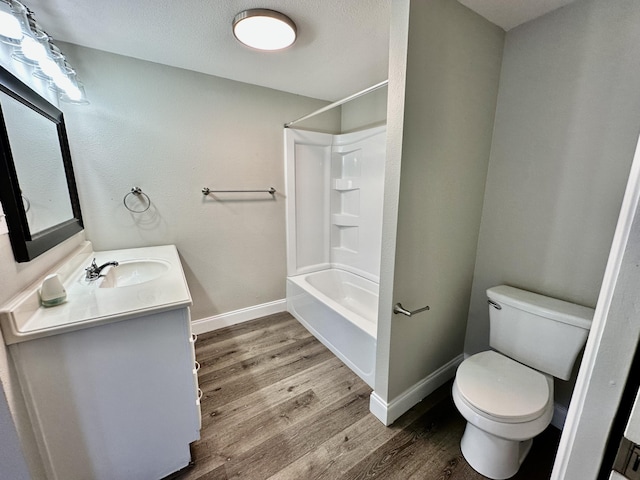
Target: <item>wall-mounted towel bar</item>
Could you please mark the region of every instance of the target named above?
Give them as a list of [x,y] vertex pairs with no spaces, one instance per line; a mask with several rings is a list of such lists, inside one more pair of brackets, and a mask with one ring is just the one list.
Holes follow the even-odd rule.
[[267,190],[212,190],[206,187],[205,186],[202,190],[203,195],[208,195],[212,193],[267,193],[272,195],[276,193],[276,189],[273,187],[271,187]]

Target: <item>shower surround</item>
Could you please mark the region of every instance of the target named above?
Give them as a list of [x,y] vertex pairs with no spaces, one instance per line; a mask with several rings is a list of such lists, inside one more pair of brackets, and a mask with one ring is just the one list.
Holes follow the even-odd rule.
[[287,309],[315,336],[368,384],[373,387],[375,368],[376,340],[380,263],[386,127],[381,126],[352,133],[336,135],[285,128],[285,149],[287,240]]

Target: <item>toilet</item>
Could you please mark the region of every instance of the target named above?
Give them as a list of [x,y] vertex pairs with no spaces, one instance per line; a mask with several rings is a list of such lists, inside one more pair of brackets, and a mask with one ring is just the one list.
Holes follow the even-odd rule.
[[503,285],[487,289],[490,318],[490,350],[481,352],[469,357],[459,365],[451,392],[455,405],[467,422],[461,442],[462,453],[471,467],[481,474],[492,479],[506,479],[515,475],[531,447],[534,438],[550,424],[554,409],[554,377],[565,381],[570,378],[575,361],[586,341],[595,310],[508,286]]

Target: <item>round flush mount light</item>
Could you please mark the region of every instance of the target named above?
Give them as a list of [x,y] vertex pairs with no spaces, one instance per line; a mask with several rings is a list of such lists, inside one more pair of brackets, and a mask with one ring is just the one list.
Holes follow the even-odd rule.
[[297,31],[295,23],[287,16],[279,12],[267,9],[251,9],[238,13],[233,20],[233,32],[235,37],[242,43],[252,48],[269,51],[280,50],[288,47],[295,42]]

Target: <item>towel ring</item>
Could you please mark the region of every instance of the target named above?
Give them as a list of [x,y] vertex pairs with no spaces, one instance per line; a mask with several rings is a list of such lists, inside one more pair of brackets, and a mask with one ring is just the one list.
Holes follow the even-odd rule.
[[29,212],[31,208],[31,204],[28,198],[28,197],[21,193],[21,198],[22,196],[23,203],[25,206],[25,213]]
[[[133,213],[144,213],[149,209],[151,204],[149,196],[142,191],[140,187],[133,187],[131,191],[126,194],[123,199],[123,203],[126,209]],[[137,210],[130,208],[127,204],[127,199],[130,195],[134,195],[138,200],[142,195],[146,200],[147,204],[146,208],[141,210]]]

